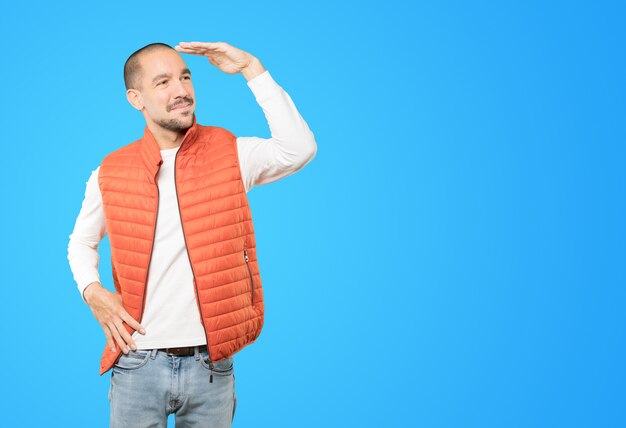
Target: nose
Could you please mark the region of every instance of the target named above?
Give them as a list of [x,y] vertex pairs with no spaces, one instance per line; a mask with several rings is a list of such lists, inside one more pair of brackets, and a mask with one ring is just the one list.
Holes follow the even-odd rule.
[[179,80],[175,83],[173,89],[172,87],[173,93],[173,97],[176,98],[181,98],[188,97],[190,94],[189,90],[183,82]]

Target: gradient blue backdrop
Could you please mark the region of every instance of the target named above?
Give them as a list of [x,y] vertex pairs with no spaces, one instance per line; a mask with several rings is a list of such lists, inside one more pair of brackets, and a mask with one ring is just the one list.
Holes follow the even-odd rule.
[[[100,326],[80,297],[69,268],[66,248],[90,173],[107,153],[140,137],[145,121],[125,100],[121,67],[130,53],[150,42],[225,41],[256,55],[291,97],[316,136],[318,156],[298,174],[250,191],[266,300],[266,322],[259,340],[236,355],[238,406],[234,427],[626,427],[625,356],[625,159],[625,13],[621,2],[563,1],[310,2],[270,1],[262,2],[117,2],[93,5],[61,2],[4,5],[0,15],[2,103],[2,280],[5,298],[2,312],[2,426],[108,427],[108,374],[99,377],[99,359],[106,342]],[[200,57],[184,56],[194,75],[199,123],[226,127],[239,136],[270,136],[265,119],[242,75],[225,75]],[[108,240],[102,243],[100,271],[104,285],[112,289]]]

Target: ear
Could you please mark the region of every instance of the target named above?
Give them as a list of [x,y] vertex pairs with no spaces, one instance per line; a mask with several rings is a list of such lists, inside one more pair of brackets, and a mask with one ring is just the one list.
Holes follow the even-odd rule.
[[141,94],[138,90],[134,89],[128,89],[126,93],[126,96],[129,103],[136,109],[140,111],[143,110],[144,106],[143,98],[142,98]]

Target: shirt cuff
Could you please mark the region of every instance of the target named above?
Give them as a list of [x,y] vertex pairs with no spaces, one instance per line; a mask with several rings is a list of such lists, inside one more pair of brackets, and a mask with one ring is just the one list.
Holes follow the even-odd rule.
[[258,103],[262,103],[265,101],[282,92],[282,88],[275,82],[268,70],[265,71],[247,82],[247,84],[253,93]]
[[80,280],[78,284],[78,289],[84,302],[87,303],[85,299],[84,292],[87,287],[88,286],[94,282],[100,282],[100,280],[99,276],[91,276]]

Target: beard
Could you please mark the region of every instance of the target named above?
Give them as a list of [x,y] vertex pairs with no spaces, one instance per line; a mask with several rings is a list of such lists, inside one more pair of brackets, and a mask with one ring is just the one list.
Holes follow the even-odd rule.
[[165,129],[175,132],[180,132],[185,131],[190,128],[193,123],[193,114],[191,111],[188,118],[160,119],[155,121],[157,125],[158,125]]
[[[155,121],[158,125],[165,129],[176,132],[180,132],[185,131],[190,128],[193,123],[193,119],[194,111],[192,110],[187,113],[183,113],[183,115],[188,114],[188,116],[184,116],[180,118],[160,119]],[[171,112],[173,108],[179,105],[183,104],[187,104],[194,105],[194,100],[190,97],[184,97],[181,101],[174,104],[168,107],[166,111]]]

